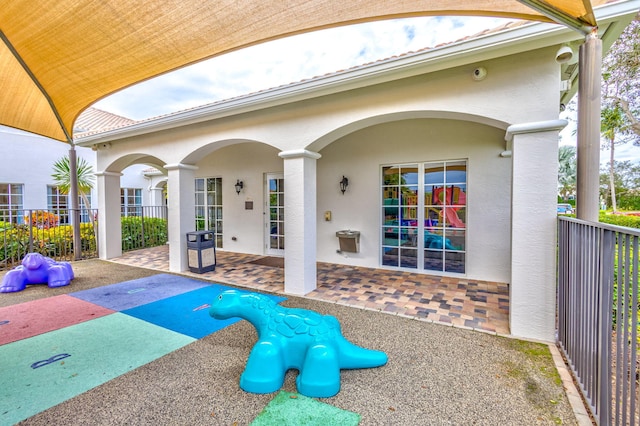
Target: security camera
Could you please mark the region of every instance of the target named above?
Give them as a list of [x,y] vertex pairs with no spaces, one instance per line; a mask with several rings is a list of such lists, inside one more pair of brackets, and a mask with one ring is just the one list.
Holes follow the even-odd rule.
[[107,143],[101,143],[95,144],[92,146],[92,150],[96,151],[99,150],[107,150],[111,148],[111,143],[109,142],[105,142]]
[[472,77],[475,81],[479,81],[482,80],[487,77],[487,72],[486,68],[482,67],[478,67],[473,70]]

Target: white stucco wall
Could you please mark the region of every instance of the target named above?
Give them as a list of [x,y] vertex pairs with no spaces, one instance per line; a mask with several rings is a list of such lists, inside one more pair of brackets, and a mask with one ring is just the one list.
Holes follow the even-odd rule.
[[[53,164],[58,160],[68,155],[69,148],[68,144],[2,126],[0,126],[0,152],[2,152],[2,167],[0,167],[0,183],[24,184],[23,205],[24,209],[47,209],[47,185],[55,185],[51,175],[53,171]],[[96,153],[89,148],[77,147],[77,157],[85,159],[95,170],[96,164]],[[92,205],[97,208],[95,187],[92,193]]]
[[[314,99],[243,114],[219,120],[214,120],[113,141],[111,149],[98,152],[98,170],[121,172],[120,166],[114,166],[118,159],[131,154],[150,155],[167,164],[180,162],[193,165],[215,148],[215,144],[220,142],[224,145],[240,141],[252,140],[268,144],[284,151],[305,148],[316,152],[340,137],[370,125],[391,120],[394,114],[401,114],[407,119],[412,112],[417,116],[439,118],[465,117],[507,130],[509,124],[557,119],[559,111],[559,66],[554,61],[555,48],[548,48],[522,54],[465,65],[451,69]],[[484,81],[473,81],[472,70],[481,65],[487,69],[488,75]]]
[[[266,199],[265,194],[265,173],[283,173],[283,160],[278,157],[278,149],[262,144],[253,142],[248,142],[223,148],[203,158],[196,163],[197,167],[196,177],[223,177],[223,249],[235,252],[261,254],[265,253],[265,235],[264,216]],[[236,193],[234,186],[238,178],[245,185],[240,194]],[[249,210],[245,208],[245,202],[253,202],[253,209]]]
[[[511,160],[498,155],[504,150],[504,134],[501,130],[483,125],[453,120],[411,119],[378,125],[356,132],[336,141],[321,151],[317,166],[317,235],[317,259],[321,261],[379,268],[380,232],[380,168],[382,164],[464,159],[468,161],[468,199],[467,275],[478,279],[505,282],[510,280],[510,224]],[[197,161],[196,177],[223,177],[224,250],[246,253],[265,254],[265,236],[264,215],[266,203],[264,177],[266,173],[283,171],[283,164],[277,149],[255,142],[247,142],[222,148]],[[347,228],[361,230],[361,253],[336,253],[338,242],[334,232]],[[350,184],[344,196],[339,190],[338,182],[343,174],[349,176]],[[235,192],[234,185],[237,179],[243,180],[245,187],[239,195]],[[328,222],[324,220],[324,211],[332,211],[332,220]],[[245,201],[253,201],[253,210],[245,209]],[[287,181],[285,187],[300,183]]]
[[[161,163],[195,165],[197,177],[222,177],[224,206],[224,250],[264,254],[264,173],[284,171],[283,160],[277,157],[280,151],[306,149],[322,154],[317,163],[318,261],[379,267],[379,176],[381,164],[468,159],[468,199],[467,276],[477,279],[510,282],[510,253],[511,159],[499,156],[506,148],[504,133],[509,124],[557,119],[559,67],[554,61],[555,48],[549,48],[472,64],[297,103],[114,141],[110,150],[98,151],[98,170],[120,172],[119,159],[150,158]],[[337,254],[335,231],[348,228],[361,230],[361,252],[357,254]],[[488,70],[487,79],[475,82],[471,72],[480,64]],[[337,182],[343,174],[350,178],[350,187],[344,196],[337,190]],[[237,178],[243,180],[246,189],[238,196],[232,187]],[[332,222],[324,222],[324,211],[332,211]],[[245,201],[254,201],[254,210],[245,210]],[[288,181],[285,185],[302,184]]]
[[[374,126],[351,134],[333,143],[321,151],[322,157],[318,162],[318,260],[333,263],[340,263],[379,268],[381,212],[380,168],[382,164],[397,164],[460,159],[467,160],[468,171],[467,176],[467,275],[475,279],[508,282],[510,278],[510,220],[511,160],[498,156],[504,149],[503,131],[479,124],[450,120],[414,119]],[[344,229],[360,230],[360,253],[335,253],[339,247],[335,232]],[[339,189],[338,183],[343,174],[349,178],[349,187],[343,196]],[[332,211],[332,220],[328,222],[324,220],[324,211]]]

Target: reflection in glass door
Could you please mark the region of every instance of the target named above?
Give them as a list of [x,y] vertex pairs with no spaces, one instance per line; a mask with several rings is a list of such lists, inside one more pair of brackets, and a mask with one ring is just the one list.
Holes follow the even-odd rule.
[[467,161],[442,161],[444,162],[382,166],[382,201],[381,264],[385,266],[455,273],[465,273],[466,265]]
[[283,174],[267,174],[266,181],[266,203],[265,226],[267,227],[266,238],[266,253],[270,255],[284,256],[285,241],[284,224],[284,183]]
[[197,231],[204,230],[209,230],[214,232],[217,249],[223,247],[223,224],[222,183],[222,177],[216,177],[214,178],[195,178],[195,222]]

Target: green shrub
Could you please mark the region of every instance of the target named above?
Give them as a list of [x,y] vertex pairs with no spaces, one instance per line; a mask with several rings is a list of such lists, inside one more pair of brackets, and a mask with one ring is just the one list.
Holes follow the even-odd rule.
[[[0,262],[7,265],[18,264],[27,252],[33,251],[55,259],[69,258],[74,251],[73,244],[73,231],[71,225],[66,225],[44,228],[38,224],[32,227],[25,224],[19,225],[0,221]],[[95,255],[97,248],[92,225],[88,223],[80,224],[81,245],[83,257],[90,257]],[[30,247],[30,238],[32,238],[32,246]]]
[[618,226],[640,229],[640,216],[627,215],[617,214],[607,214],[601,211],[599,218],[599,222],[606,223]]
[[159,218],[152,218],[146,217],[144,218],[135,216],[121,217],[122,231],[122,250],[127,251],[145,247],[152,247],[166,244],[168,237],[168,231],[167,220]]

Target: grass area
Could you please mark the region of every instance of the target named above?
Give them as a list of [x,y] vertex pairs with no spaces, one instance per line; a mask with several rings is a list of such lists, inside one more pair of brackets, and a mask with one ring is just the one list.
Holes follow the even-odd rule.
[[523,387],[527,399],[542,411],[546,420],[552,421],[556,424],[562,424],[562,420],[556,413],[557,406],[562,398],[566,398],[561,378],[556,368],[550,350],[546,344],[537,343],[514,339],[503,338],[505,347],[518,353],[516,360],[505,359],[501,364],[504,376]]

